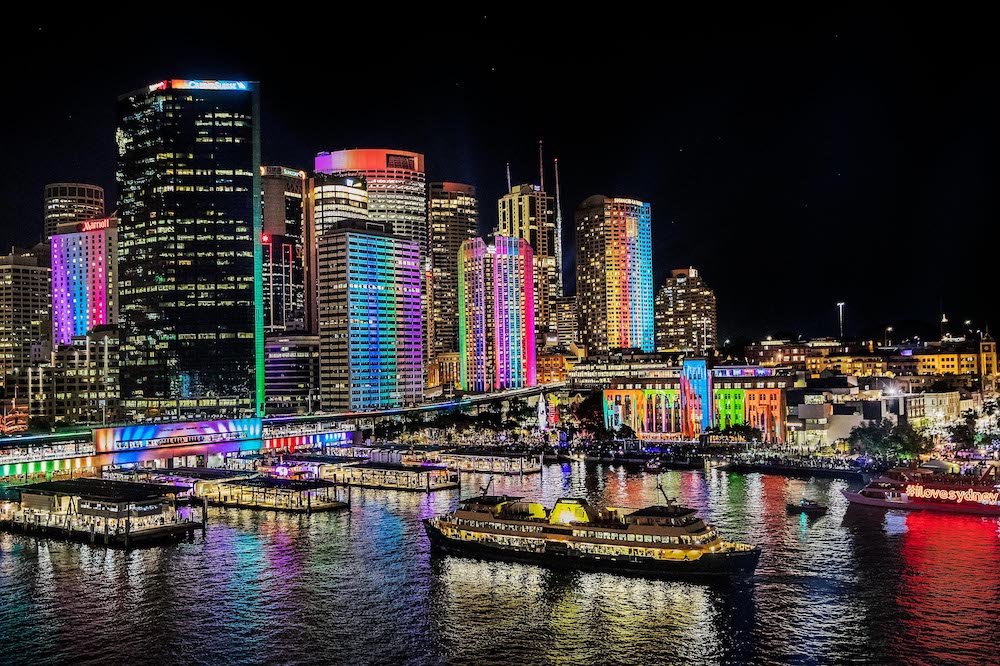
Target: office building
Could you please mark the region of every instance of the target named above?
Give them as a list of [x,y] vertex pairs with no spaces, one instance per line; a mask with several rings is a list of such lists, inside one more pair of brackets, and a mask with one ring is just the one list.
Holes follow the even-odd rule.
[[52,352],[49,359],[29,368],[27,390],[29,411],[32,417],[71,423],[88,423],[99,424],[116,421],[120,395],[118,354],[119,348],[117,328],[112,325],[101,325],[86,335],[76,336]]
[[560,296],[556,246],[556,221],[554,199],[538,186],[524,183],[515,187],[498,201],[498,221],[496,233],[501,236],[525,239],[530,244],[534,257],[536,343],[540,346],[545,346],[546,336],[558,329],[556,299]]
[[8,399],[14,395],[14,386],[26,387],[28,369],[32,361],[32,346],[47,338],[51,332],[51,310],[50,269],[39,265],[36,257],[12,253],[0,258],[0,377]]
[[559,346],[568,349],[570,345],[579,342],[578,325],[577,298],[574,294],[574,296],[562,296],[557,298],[555,305],[556,315],[557,337]]
[[525,239],[496,236],[492,245],[488,245],[480,238],[465,241],[460,249],[458,287],[459,309],[460,382],[462,389],[471,392],[488,392],[536,385],[536,355],[534,313],[533,251]]
[[[394,235],[418,243],[420,272],[424,274],[429,269],[427,197],[424,158],[422,154],[408,151],[380,149],[352,149],[333,152],[320,152],[315,159],[315,173],[348,178],[364,178],[368,196],[368,220],[390,224]],[[421,325],[430,319],[430,303],[425,289],[421,285]],[[422,363],[427,361],[429,350],[429,337],[422,327]]]
[[264,333],[301,332],[305,329],[306,290],[305,277],[305,234],[308,204],[308,181],[304,171],[278,166],[261,166],[262,234]]
[[82,222],[105,217],[104,189],[96,185],[80,183],[52,183],[45,186],[43,215],[44,225],[43,234],[46,241],[57,232],[57,226],[61,224]]
[[635,348],[650,352],[655,348],[654,329],[651,242],[651,220],[649,204],[636,200],[595,195],[582,202],[575,212],[577,260],[577,301],[580,335],[588,354],[602,354],[614,349]]
[[318,173],[308,181],[307,189],[309,194],[306,218],[305,245],[306,249],[305,275],[306,283],[306,330],[313,334],[318,334],[318,283],[319,277],[316,268],[318,261],[318,237],[327,230],[335,228],[339,222],[346,220],[368,220],[368,198],[366,185],[364,177],[337,177]]
[[458,266],[457,259],[462,243],[476,237],[478,222],[478,206],[475,187],[459,183],[441,182],[429,184],[429,220],[432,291],[430,296],[431,306],[431,319],[427,322],[432,358],[458,350]]
[[656,346],[657,351],[689,350],[699,354],[706,354],[717,346],[717,312],[715,295],[694,267],[674,270],[657,293],[654,302],[654,322]]
[[345,220],[327,230],[318,239],[320,367],[320,386],[323,409],[335,412],[357,412],[410,406],[422,401],[423,391],[421,330],[419,245],[413,240],[393,235],[387,222]]
[[121,392],[126,413],[178,417],[188,413],[209,416],[262,414],[264,405],[260,143],[258,87],[254,81],[163,80],[118,98],[119,271]]
[[318,335],[300,334],[291,335],[276,334],[268,335],[265,341],[265,385],[267,414],[308,414],[320,408],[320,340]]
[[118,324],[118,220],[114,218],[102,218],[80,222],[63,223],[57,226],[56,232],[50,239],[53,341],[55,345],[68,345],[74,337],[84,336],[98,326]]

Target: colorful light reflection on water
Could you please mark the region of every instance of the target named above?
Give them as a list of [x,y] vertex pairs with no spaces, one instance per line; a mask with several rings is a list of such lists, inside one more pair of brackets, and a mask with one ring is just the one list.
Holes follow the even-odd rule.
[[[757,575],[750,585],[705,585],[554,571],[528,566],[430,555],[419,519],[449,509],[460,495],[455,491],[420,494],[354,489],[349,513],[305,516],[214,509],[206,537],[167,547],[124,552],[2,534],[0,542],[0,662],[66,663],[90,660],[103,663],[491,663],[864,662],[988,662],[994,658],[995,609],[1000,587],[1000,536],[996,519],[850,508],[840,494],[845,482],[685,471],[662,474],[664,493],[696,509],[729,537],[759,544],[765,549]],[[616,506],[639,506],[658,501],[656,478],[617,466],[573,465],[549,465],[541,476],[495,477],[491,492],[521,495],[550,504],[566,495]],[[829,515],[816,519],[786,515],[785,504],[804,497],[830,505]],[[486,484],[486,477],[463,474],[464,495]]]

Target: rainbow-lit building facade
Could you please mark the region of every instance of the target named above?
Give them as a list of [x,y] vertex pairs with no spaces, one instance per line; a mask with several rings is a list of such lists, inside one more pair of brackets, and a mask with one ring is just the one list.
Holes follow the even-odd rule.
[[460,384],[463,391],[482,392],[532,386],[536,384],[535,298],[532,248],[525,239],[495,236],[491,246],[479,237],[462,243],[458,256],[458,276]]
[[577,301],[580,337],[589,355],[602,354],[614,349],[637,348],[651,353],[655,348],[650,204],[637,200],[596,195],[587,198],[575,211],[577,259]]
[[117,297],[118,265],[117,245],[118,241],[117,218],[103,218],[58,225],[50,239],[51,249],[52,310],[53,342],[58,345],[70,345],[74,336],[83,336],[99,325],[118,325],[118,301]]
[[423,400],[423,381],[421,325],[421,280],[419,244],[412,240],[393,234],[390,223],[365,220],[341,220],[318,238],[318,301],[320,360],[320,391],[323,410],[335,412],[360,412],[416,405]]
[[613,430],[627,424],[643,440],[693,440],[709,429],[724,429],[731,426],[745,424],[760,430],[765,441],[775,443],[785,442],[787,401],[785,392],[793,387],[794,379],[787,375],[778,374],[775,369],[752,366],[728,366],[708,368],[705,359],[686,359],[671,377],[616,380],[604,393],[605,426]]

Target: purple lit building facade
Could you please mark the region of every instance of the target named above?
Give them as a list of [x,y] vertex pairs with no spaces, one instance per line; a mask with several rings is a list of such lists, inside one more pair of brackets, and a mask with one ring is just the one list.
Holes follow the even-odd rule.
[[471,392],[485,392],[536,385],[534,259],[530,244],[524,239],[496,236],[492,245],[488,245],[480,238],[464,241],[458,254],[459,272],[459,347],[461,388]]
[[100,325],[118,325],[118,300],[117,296],[118,266],[117,245],[118,241],[117,220],[112,217],[59,225],[51,239],[53,342],[58,345],[70,345],[73,337],[85,335]]

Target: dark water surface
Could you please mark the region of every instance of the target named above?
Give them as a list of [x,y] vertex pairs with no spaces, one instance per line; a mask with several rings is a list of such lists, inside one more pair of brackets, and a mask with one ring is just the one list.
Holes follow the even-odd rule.
[[[0,533],[0,663],[196,664],[409,663],[609,664],[614,663],[999,663],[1000,541],[997,519],[849,507],[839,492],[846,482],[711,472],[666,472],[661,477],[667,492],[718,526],[726,538],[758,544],[765,549],[756,576],[746,585],[712,585],[644,580],[605,574],[556,572],[532,566],[431,556],[419,520],[454,507],[459,491],[422,494],[355,489],[350,513],[305,516],[213,508],[207,534],[179,544],[127,552]],[[562,496],[584,496],[596,503],[635,507],[657,501],[655,478],[617,466],[549,465],[540,476],[495,478],[492,490],[552,502]],[[804,496],[830,504],[830,515],[813,520],[786,515],[785,504]],[[464,474],[462,495],[471,494],[484,479]]]

